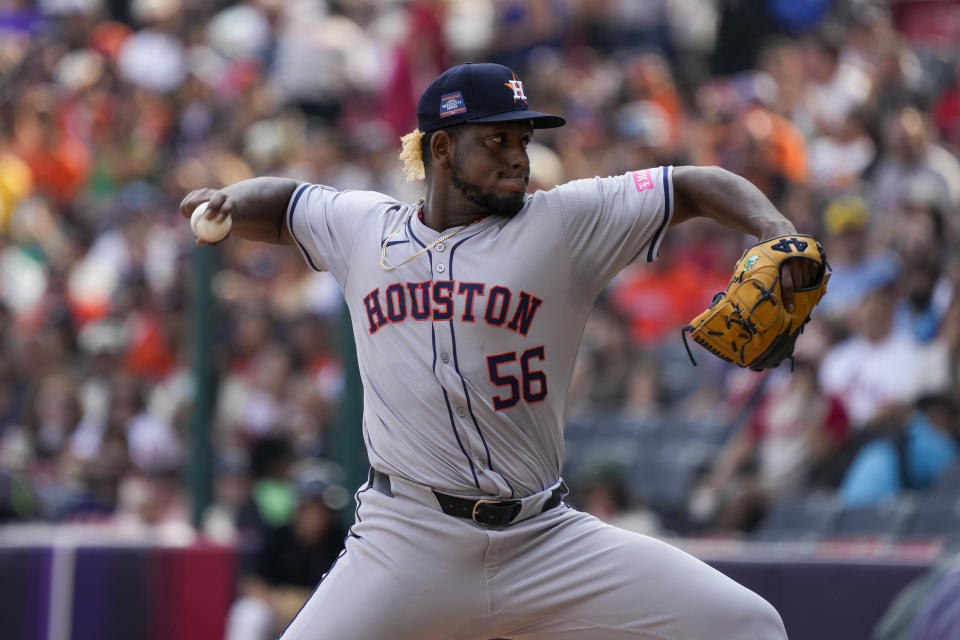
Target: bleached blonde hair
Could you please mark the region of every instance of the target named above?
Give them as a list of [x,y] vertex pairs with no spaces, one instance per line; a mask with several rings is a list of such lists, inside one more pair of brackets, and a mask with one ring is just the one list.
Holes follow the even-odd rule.
[[401,137],[401,150],[399,156],[403,163],[407,182],[425,179],[426,175],[422,154],[422,140],[425,133],[416,128],[415,130]]

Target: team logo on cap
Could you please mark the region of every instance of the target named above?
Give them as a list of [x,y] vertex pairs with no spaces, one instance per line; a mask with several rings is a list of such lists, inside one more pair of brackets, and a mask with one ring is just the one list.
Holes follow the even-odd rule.
[[440,101],[440,107],[439,116],[442,118],[458,114],[465,113],[467,109],[463,98],[461,92],[455,92],[442,95]]
[[505,83],[504,84],[513,91],[513,99],[515,103],[520,99],[527,103],[527,98],[524,92],[522,81],[518,79],[515,73],[512,76],[512,80]]

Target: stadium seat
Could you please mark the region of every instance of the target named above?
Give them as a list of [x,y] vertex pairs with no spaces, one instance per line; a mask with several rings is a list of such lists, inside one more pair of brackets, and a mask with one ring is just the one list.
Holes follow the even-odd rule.
[[876,504],[846,509],[841,511],[837,524],[835,535],[839,537],[876,537],[896,539],[904,532],[915,511],[914,501],[906,496],[899,499],[884,501]]
[[662,422],[655,420],[642,420],[622,412],[606,411],[581,412],[569,419],[564,433],[565,445],[565,458],[563,474],[568,480],[574,480],[582,474],[610,465],[626,467],[642,452],[656,450]]
[[840,512],[840,508],[834,496],[830,494],[813,493],[789,498],[776,503],[767,514],[752,537],[755,540],[769,542],[803,541],[808,542],[820,540],[833,534]]
[[682,420],[675,427],[675,432],[682,433],[688,438],[695,439],[713,445],[717,448],[721,447],[731,436],[736,426],[721,416],[714,415]]
[[678,442],[666,441],[655,447],[641,449],[631,462],[629,479],[632,491],[662,514],[675,511],[685,511],[688,496],[695,479],[709,460],[709,449],[699,442]]
[[960,496],[960,462],[954,462],[951,466],[944,470],[933,486],[930,488],[930,492],[934,494]]
[[924,496],[920,501],[903,537],[907,539],[925,539],[960,536],[960,494],[956,493],[949,495],[935,493]]
[[611,423],[611,428],[621,435],[632,436],[647,441],[657,439],[668,425],[665,419],[661,416],[647,416],[645,417],[633,416],[628,413],[624,412],[616,420]]

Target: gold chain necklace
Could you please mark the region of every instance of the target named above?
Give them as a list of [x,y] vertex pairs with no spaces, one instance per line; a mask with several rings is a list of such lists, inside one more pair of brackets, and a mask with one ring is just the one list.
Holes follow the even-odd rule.
[[418,205],[400,225],[386,237],[381,246],[380,265],[381,269],[387,271],[391,271],[409,263],[421,256],[441,243],[453,237],[460,232],[473,224],[473,223],[461,226],[451,232],[446,233],[422,248],[414,254],[396,265],[391,266],[386,263],[386,249],[391,238],[403,228],[414,214],[420,211],[423,205],[423,200],[419,200]]

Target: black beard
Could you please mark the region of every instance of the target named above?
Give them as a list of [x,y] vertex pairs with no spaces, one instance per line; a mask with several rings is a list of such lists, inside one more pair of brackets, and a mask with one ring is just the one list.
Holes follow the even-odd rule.
[[491,214],[511,218],[517,215],[524,206],[524,193],[517,193],[505,196],[490,192],[484,192],[478,185],[471,183],[464,179],[458,163],[454,160],[452,174],[452,181],[454,186],[471,202]]

